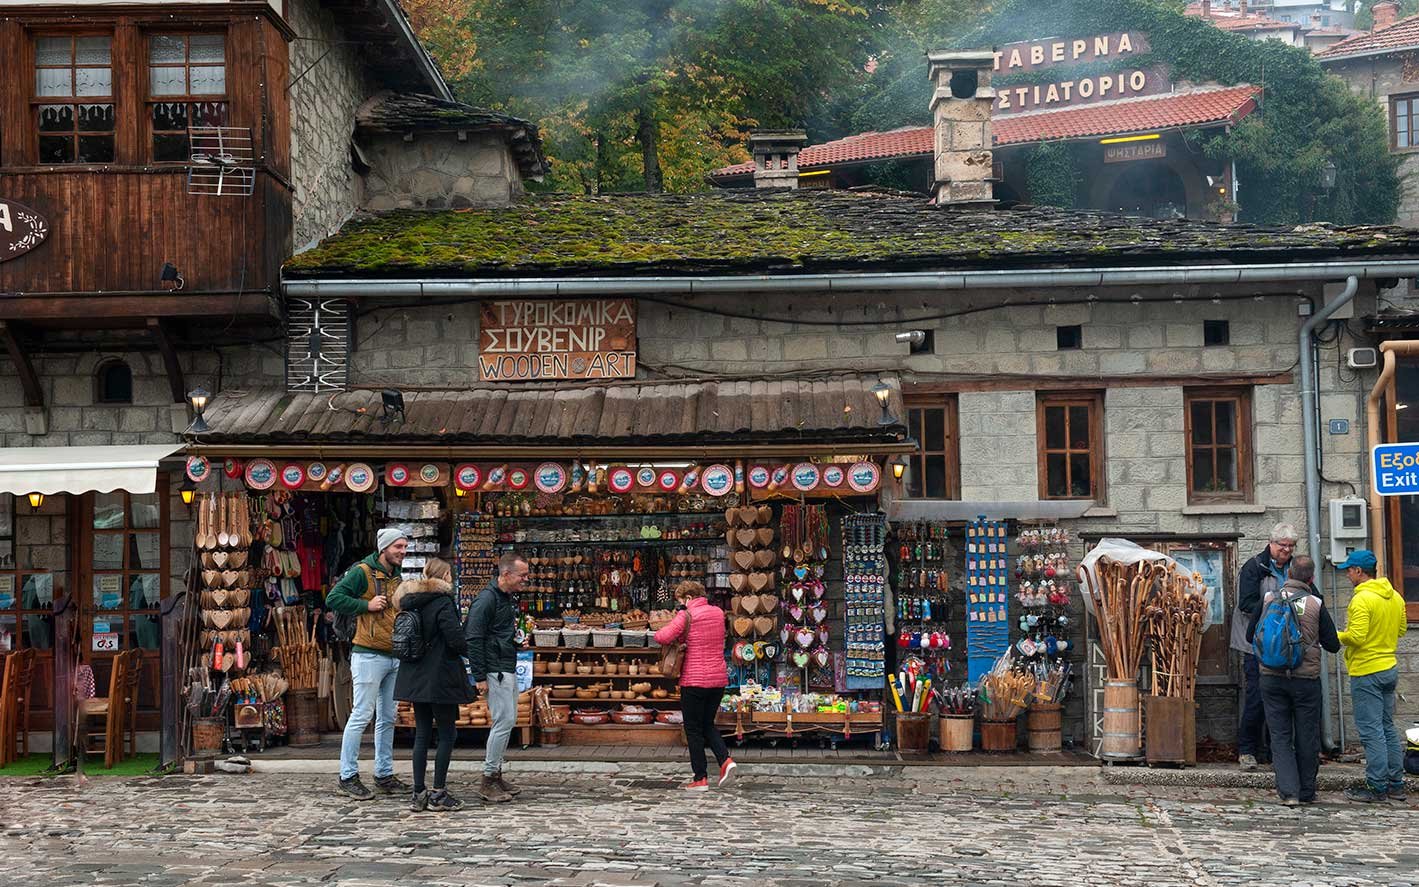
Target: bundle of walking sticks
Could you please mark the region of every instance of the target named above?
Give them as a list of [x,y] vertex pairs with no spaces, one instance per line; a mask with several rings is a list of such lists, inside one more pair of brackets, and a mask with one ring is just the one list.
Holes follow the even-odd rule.
[[1149,600],[1162,565],[1155,562],[1124,564],[1102,556],[1097,563],[1097,581],[1081,570],[1087,592],[1092,600],[1100,634],[1100,646],[1104,653],[1108,680],[1136,680],[1146,637],[1145,619]]
[[306,609],[302,606],[276,608],[274,615],[279,645],[271,654],[280,661],[283,673],[291,688],[297,690],[317,689],[319,676],[319,648],[315,639],[316,627],[312,623],[308,635],[306,629]]
[[1197,669],[1205,623],[1206,602],[1205,589],[1199,575],[1171,568],[1159,580],[1157,591],[1149,606],[1146,614],[1152,677],[1152,694],[1194,700]]

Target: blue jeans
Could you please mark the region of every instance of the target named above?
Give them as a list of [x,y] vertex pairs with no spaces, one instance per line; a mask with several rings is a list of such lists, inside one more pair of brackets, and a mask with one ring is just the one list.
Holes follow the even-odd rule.
[[1403,745],[1394,721],[1394,712],[1398,678],[1398,667],[1385,671],[1351,678],[1353,712],[1357,729],[1364,747],[1366,763],[1366,780],[1370,790],[1384,792],[1403,785]]
[[341,749],[340,779],[348,779],[358,774],[358,758],[362,737],[371,719],[375,719],[375,757],[374,774],[377,779],[393,774],[393,740],[396,711],[394,688],[399,662],[395,657],[357,651],[351,653],[351,671],[353,687],[353,701],[351,713],[344,730]]

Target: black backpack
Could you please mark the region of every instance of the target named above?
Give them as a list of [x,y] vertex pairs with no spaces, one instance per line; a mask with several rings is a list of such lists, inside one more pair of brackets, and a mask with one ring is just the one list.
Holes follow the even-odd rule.
[[[348,644],[353,642],[357,629],[358,616],[336,612],[333,618],[332,629],[335,639],[340,642]],[[365,563],[361,562],[350,568],[353,569],[361,569],[365,575],[367,586],[376,582],[372,572]]]
[[392,654],[402,662],[413,662],[419,660],[426,651],[427,647],[422,628],[422,622],[419,610],[400,610],[396,616],[393,627],[391,643]]

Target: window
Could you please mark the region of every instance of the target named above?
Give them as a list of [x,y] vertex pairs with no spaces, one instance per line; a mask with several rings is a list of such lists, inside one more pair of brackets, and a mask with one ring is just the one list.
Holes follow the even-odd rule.
[[131,368],[121,360],[113,359],[101,363],[95,372],[95,402],[101,404],[131,404],[133,399],[133,383]]
[[1215,502],[1249,501],[1251,497],[1251,432],[1250,391],[1236,389],[1189,390],[1185,396],[1189,501],[1196,504]]
[[909,456],[909,474],[906,480],[906,497],[911,498],[944,499],[960,499],[959,445],[957,402],[955,396],[907,397],[907,423],[911,436],[919,442],[919,451]]
[[1419,148],[1419,120],[1415,119],[1419,111],[1419,94],[1404,94],[1390,97],[1392,127],[1391,138],[1391,148],[1398,150],[1405,150]]
[[1056,327],[1057,350],[1073,350],[1082,348],[1082,327],[1078,325],[1068,325]]
[[225,70],[225,40],[222,34],[155,34],[150,36],[148,47],[148,85],[153,161],[186,162],[190,157],[188,134],[189,127],[227,126],[227,112]]
[[1204,346],[1224,346],[1229,344],[1230,339],[1229,320],[1205,320],[1203,324],[1203,334]]
[[0,493],[0,654],[23,648],[46,650],[53,646],[53,577],[49,572],[17,569],[14,553],[15,495]]
[[160,642],[159,607],[164,591],[164,548],[166,540],[163,494],[131,494],[120,492],[92,494],[90,570],[92,577],[92,651],[109,653],[132,648],[157,649]]
[[45,164],[82,163],[109,163],[115,159],[115,111],[112,95],[111,37],[106,36],[39,37],[35,42],[35,111],[38,135],[38,160]]
[[1042,394],[1038,398],[1037,412],[1039,452],[1039,483],[1041,499],[1091,499],[1101,502],[1103,489],[1102,474],[1103,443],[1102,438],[1102,399],[1100,395]]

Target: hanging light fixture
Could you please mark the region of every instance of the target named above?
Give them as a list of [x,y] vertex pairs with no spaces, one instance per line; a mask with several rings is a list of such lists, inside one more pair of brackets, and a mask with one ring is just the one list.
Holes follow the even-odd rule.
[[882,414],[878,422],[879,426],[887,426],[897,424],[898,420],[890,413],[888,406],[892,389],[884,382],[880,381],[869,390],[878,401]]
[[45,497],[44,493],[32,492],[27,495],[28,501],[32,509],[33,510],[37,511],[43,504]]
[[200,386],[187,393],[188,402],[194,413],[194,419],[188,429],[190,433],[198,434],[207,432],[211,429],[206,422],[203,414],[206,406],[209,402],[211,397],[210,393]]

